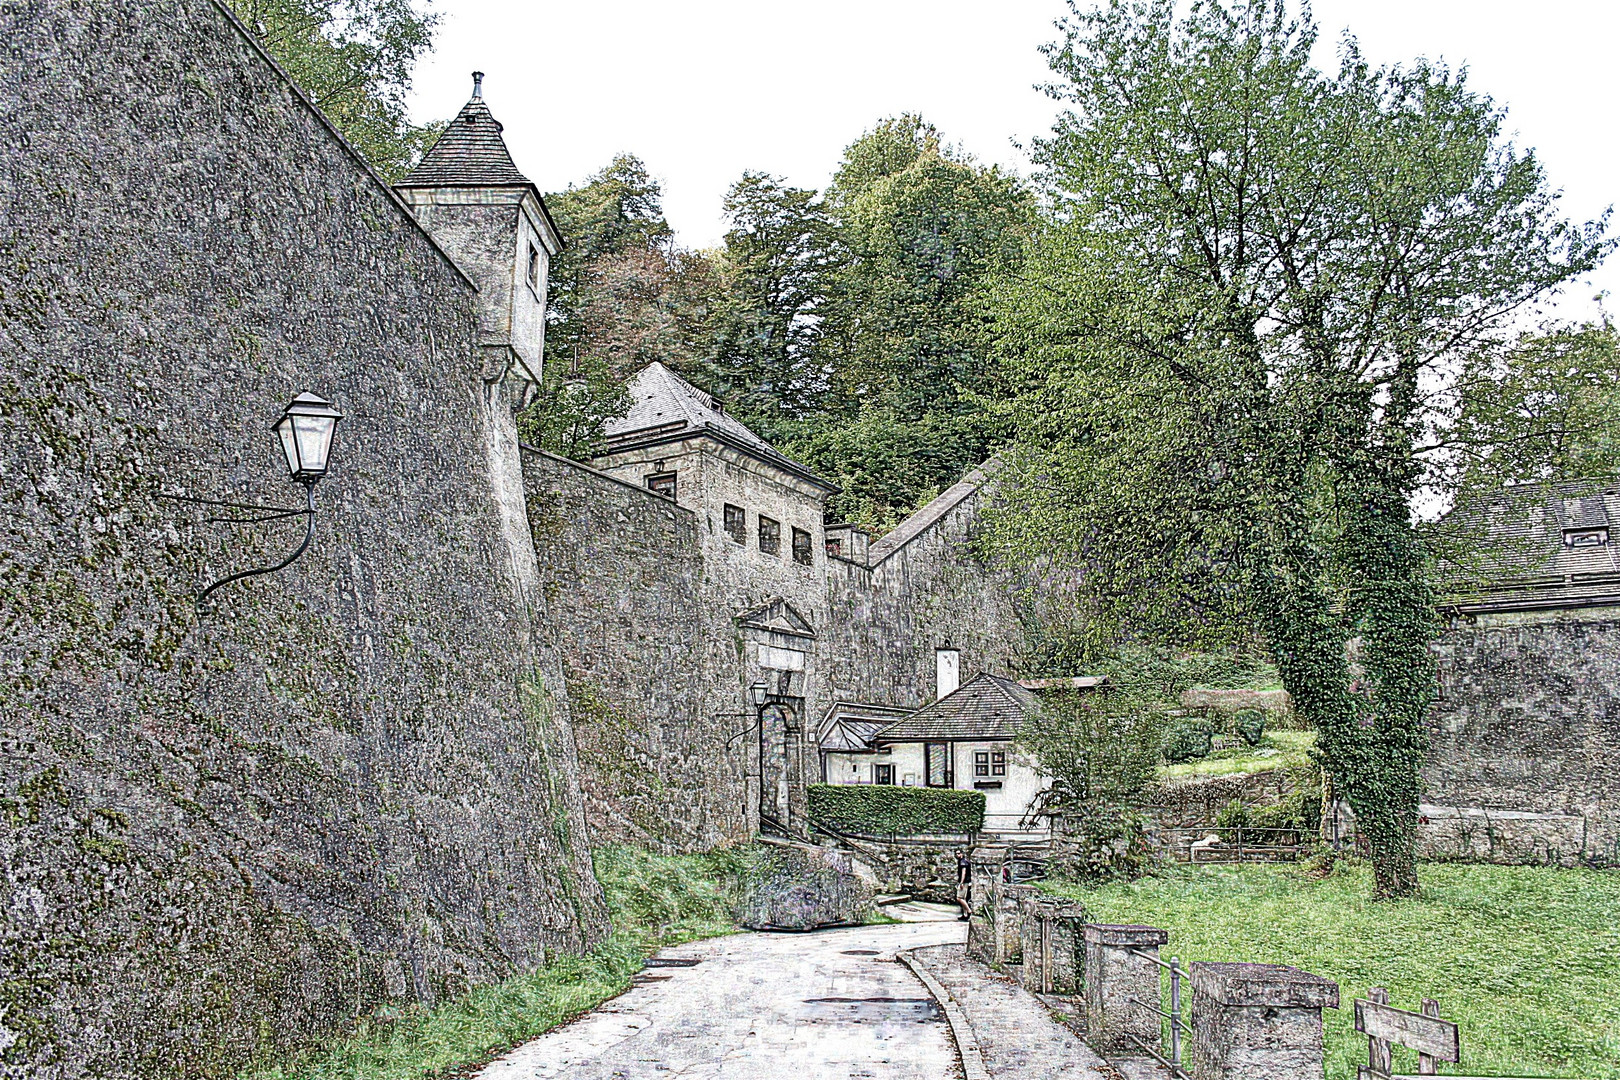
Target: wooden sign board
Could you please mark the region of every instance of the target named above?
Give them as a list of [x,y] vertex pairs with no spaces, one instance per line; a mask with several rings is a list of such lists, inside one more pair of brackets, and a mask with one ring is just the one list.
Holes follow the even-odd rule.
[[1426,1054],[1439,1061],[1454,1063],[1460,1061],[1460,1043],[1457,1025],[1431,1016],[1400,1010],[1378,1002],[1358,998],[1355,1002],[1355,1030],[1368,1036]]

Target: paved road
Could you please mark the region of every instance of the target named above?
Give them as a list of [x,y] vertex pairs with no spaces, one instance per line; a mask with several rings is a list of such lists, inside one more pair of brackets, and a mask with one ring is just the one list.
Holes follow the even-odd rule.
[[961,1075],[947,1022],[919,979],[893,958],[897,949],[964,941],[966,924],[953,921],[908,923],[796,934],[742,934],[683,945],[660,953],[630,991],[566,1026],[521,1047],[478,1073],[478,1080],[538,1080],[566,1076],[574,1080],[639,1080],[677,1077],[704,1080],[945,1080]]

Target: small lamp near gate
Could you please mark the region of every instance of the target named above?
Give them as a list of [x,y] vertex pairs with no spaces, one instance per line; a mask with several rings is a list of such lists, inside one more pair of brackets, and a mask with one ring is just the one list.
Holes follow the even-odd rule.
[[762,681],[758,681],[750,685],[748,692],[750,701],[755,709],[762,708],[766,702],[769,690],[768,684]]

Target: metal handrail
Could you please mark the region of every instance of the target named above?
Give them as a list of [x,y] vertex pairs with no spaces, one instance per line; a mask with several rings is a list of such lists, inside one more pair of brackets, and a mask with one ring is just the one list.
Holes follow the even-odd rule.
[[1152,952],[1131,948],[1124,951],[1141,958],[1146,959],[1170,973],[1171,1007],[1169,1012],[1129,996],[1128,1001],[1168,1021],[1170,1051],[1168,1059],[1148,1047],[1133,1035],[1129,1037],[1144,1051],[1183,1080],[1191,1080],[1181,1068],[1181,1033],[1192,1034],[1192,1030],[1181,1018],[1181,981],[1185,970],[1176,955],[1167,962]]

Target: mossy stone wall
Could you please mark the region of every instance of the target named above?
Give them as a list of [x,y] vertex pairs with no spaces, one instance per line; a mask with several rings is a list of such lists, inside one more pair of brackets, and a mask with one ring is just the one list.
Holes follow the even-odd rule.
[[[558,667],[532,637],[532,614],[519,598],[492,493],[489,424],[508,423],[479,376],[473,288],[225,14],[209,0],[24,0],[0,8],[0,579],[0,1076],[226,1078],[246,1064],[334,1030],[388,998],[430,1000],[588,945],[602,932],[603,913],[589,858]],[[206,511],[163,495],[296,505],[267,428],[299,390],[330,396],[344,412],[312,546],[285,572],[228,587],[202,618],[191,600],[213,578],[278,559],[297,541],[296,525],[209,525]]]

